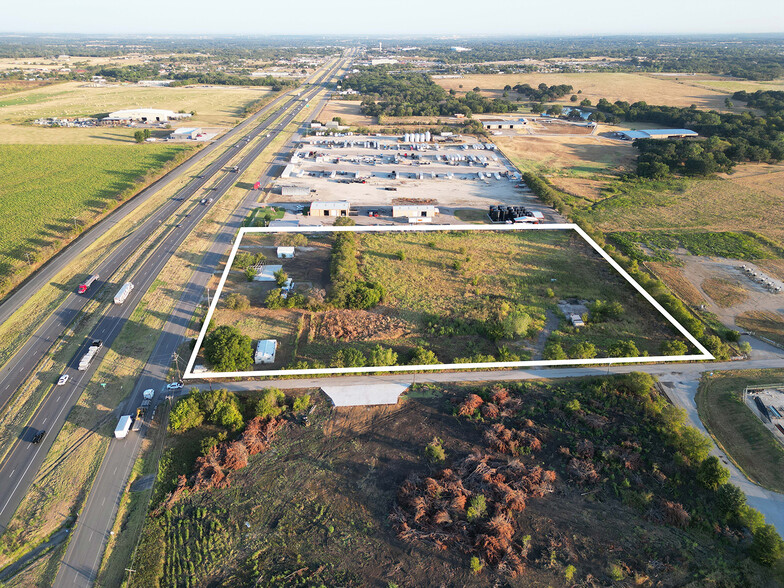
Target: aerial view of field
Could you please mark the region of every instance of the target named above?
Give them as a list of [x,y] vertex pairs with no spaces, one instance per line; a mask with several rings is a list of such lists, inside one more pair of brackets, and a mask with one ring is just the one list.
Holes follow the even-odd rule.
[[[459,78],[435,79],[436,83],[448,90],[453,89],[457,92],[467,92],[478,86],[484,95],[501,97],[505,85],[529,84],[534,87],[542,83],[549,85],[557,85],[564,84],[573,86],[575,94],[580,91],[579,100],[590,99],[595,105],[601,97],[613,102],[618,100],[630,102],[644,101],[650,104],[662,104],[687,107],[694,103],[700,108],[726,110],[725,99],[731,91],[719,88],[695,87],[690,77],[657,77],[647,74],[615,73],[605,73],[548,74],[503,74],[469,75]],[[515,98],[515,91],[509,91],[509,98]],[[569,103],[569,94],[560,101]],[[706,83],[700,80],[700,84]]]
[[40,117],[104,116],[113,111],[131,108],[157,108],[175,111],[196,112],[193,117],[174,126],[230,127],[241,117],[245,106],[268,95],[269,89],[261,87],[238,87],[228,86],[144,87],[133,84],[116,84],[98,87],[78,82],[66,82],[0,97],[0,143],[102,143],[133,140],[133,129],[93,127],[87,128],[41,128],[26,124]]
[[[233,326],[252,339],[279,339],[276,361],[253,368],[348,367],[552,359],[659,355],[663,345],[683,340],[670,324],[576,234],[569,231],[442,231],[437,232],[304,234],[293,259],[274,259],[275,245],[292,235],[246,234],[210,326]],[[281,265],[286,278],[293,280],[293,295],[282,301],[277,283],[248,281],[245,268],[262,254],[270,265]],[[584,315],[586,326],[573,327],[566,314]]]
[[188,151],[187,146],[139,145],[12,145],[0,146],[0,175],[4,179],[0,191],[3,213],[0,217],[0,273],[8,279],[14,268],[45,259],[65,241],[71,239],[103,213],[128,196],[129,191],[169,162]]
[[[196,393],[172,411],[173,436],[169,437],[151,509],[132,568],[138,570],[129,586],[333,586],[457,586],[670,585],[701,584],[775,586],[776,578],[749,559],[738,540],[754,513],[742,503],[722,507],[697,466],[706,460],[708,444],[652,386],[653,380],[641,373],[617,378],[478,386],[415,386],[397,406],[333,409],[315,389],[288,398],[273,390],[238,397],[224,391]],[[227,432],[215,410],[231,403],[248,418],[245,430],[221,443]],[[200,415],[206,422],[194,428],[188,415]]]

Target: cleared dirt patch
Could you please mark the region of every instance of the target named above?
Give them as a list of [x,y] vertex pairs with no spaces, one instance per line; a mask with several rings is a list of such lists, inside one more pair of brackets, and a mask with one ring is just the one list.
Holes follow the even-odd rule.
[[704,280],[701,286],[703,291],[718,305],[724,308],[728,308],[744,302],[748,298],[748,294],[741,284],[736,281],[716,277]]
[[318,336],[329,340],[352,341],[366,341],[392,339],[396,339],[410,334],[413,327],[400,319],[378,312],[339,310],[333,310],[311,318],[318,323]]
[[690,305],[695,306],[705,303],[705,298],[685,276],[683,270],[679,267],[664,263],[656,262],[651,262],[647,264],[684,302]]

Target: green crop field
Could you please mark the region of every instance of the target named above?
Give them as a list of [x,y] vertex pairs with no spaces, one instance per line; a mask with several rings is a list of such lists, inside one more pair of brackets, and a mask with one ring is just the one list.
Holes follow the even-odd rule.
[[28,253],[31,260],[42,260],[53,252],[63,240],[73,237],[78,229],[91,224],[96,217],[129,195],[129,191],[188,148],[179,146],[146,145],[105,146],[11,145],[0,146],[0,212],[0,275],[9,276],[15,268],[28,263]]

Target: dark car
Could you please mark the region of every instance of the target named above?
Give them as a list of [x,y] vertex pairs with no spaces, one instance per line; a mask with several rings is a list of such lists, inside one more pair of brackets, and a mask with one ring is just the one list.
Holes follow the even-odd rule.
[[42,431],[37,432],[34,437],[33,437],[31,442],[34,444],[37,444],[41,442],[45,436],[46,432],[45,430],[40,430]]

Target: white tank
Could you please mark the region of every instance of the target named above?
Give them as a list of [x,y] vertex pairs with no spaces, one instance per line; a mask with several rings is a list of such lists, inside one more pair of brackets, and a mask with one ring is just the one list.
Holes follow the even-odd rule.
[[426,131],[425,133],[424,140],[426,142],[430,142],[431,140],[431,135],[430,131]]
[[404,137],[404,142],[407,143],[411,141],[411,137],[410,133],[405,133],[403,139]]
[[416,143],[420,143],[421,141],[421,134],[419,133],[415,133],[414,138],[414,142]]

